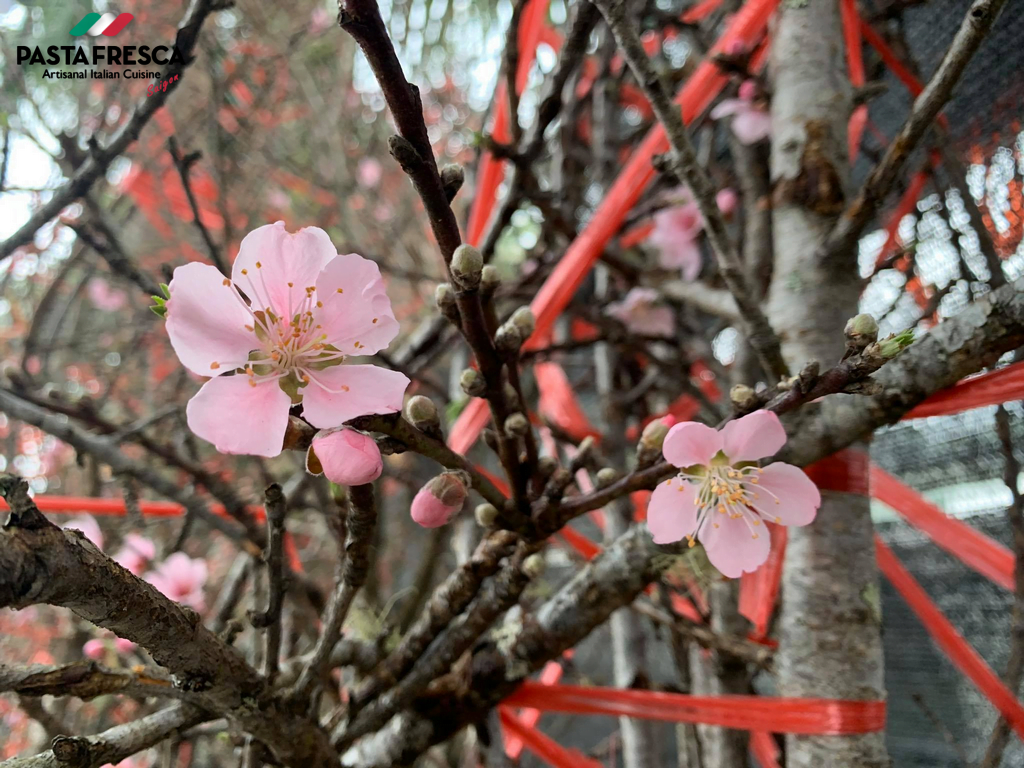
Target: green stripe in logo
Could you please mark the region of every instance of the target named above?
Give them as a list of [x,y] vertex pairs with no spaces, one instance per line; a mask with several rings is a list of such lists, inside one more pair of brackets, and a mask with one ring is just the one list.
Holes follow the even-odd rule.
[[88,14],[72,28],[69,35],[76,36],[80,36],[86,34],[91,27],[101,18],[101,14],[93,12]]

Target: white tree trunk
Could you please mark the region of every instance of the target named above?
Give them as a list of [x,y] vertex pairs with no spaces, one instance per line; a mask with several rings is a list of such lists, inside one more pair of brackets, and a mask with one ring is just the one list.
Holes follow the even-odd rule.
[[[788,0],[782,6],[772,48],[773,101],[772,179],[775,192],[773,223],[775,267],[768,299],[768,316],[780,335],[788,364],[794,371],[813,358],[826,367],[842,355],[844,322],[856,313],[860,289],[855,251],[829,264],[815,254],[841,207],[850,181],[845,130],[850,108],[850,92],[845,65],[838,0]],[[783,581],[780,647],[777,668],[781,693],[786,696],[868,700],[885,698],[876,565],[867,497],[855,494],[826,491],[816,522],[805,528],[790,529]],[[787,737],[787,768],[871,768],[889,765],[882,733],[859,736]]]

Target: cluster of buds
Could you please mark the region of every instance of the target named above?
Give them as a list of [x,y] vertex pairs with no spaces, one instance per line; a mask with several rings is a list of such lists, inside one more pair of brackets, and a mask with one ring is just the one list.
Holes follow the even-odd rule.
[[508,320],[499,327],[495,335],[495,345],[499,352],[509,355],[517,353],[522,345],[533,333],[535,329],[535,318],[530,308],[524,306],[516,310]]

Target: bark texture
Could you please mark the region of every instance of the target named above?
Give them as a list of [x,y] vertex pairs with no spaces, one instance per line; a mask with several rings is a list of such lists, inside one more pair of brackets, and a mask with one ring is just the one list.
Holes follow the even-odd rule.
[[[798,370],[811,359],[825,366],[835,363],[843,354],[843,330],[846,320],[855,314],[860,291],[856,246],[827,257],[820,249],[845,204],[849,180],[845,127],[851,104],[844,63],[838,0],[811,0],[783,4],[772,52],[774,92],[772,107],[773,139],[771,163],[775,203],[773,225],[775,268],[769,294],[769,317],[782,340],[784,354],[792,370]],[[867,700],[885,698],[877,578],[868,498],[857,494],[823,491],[821,508],[813,526],[790,529],[782,592],[781,635],[777,663],[780,691],[785,696]],[[849,737],[787,736],[787,768],[805,768],[826,765],[836,768],[866,768],[889,764],[882,733]]]

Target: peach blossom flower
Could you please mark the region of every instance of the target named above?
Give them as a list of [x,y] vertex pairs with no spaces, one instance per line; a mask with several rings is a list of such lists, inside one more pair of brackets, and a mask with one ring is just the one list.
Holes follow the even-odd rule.
[[84,655],[88,658],[95,661],[101,660],[106,655],[106,644],[102,639],[94,638],[85,642],[82,649]]
[[181,552],[176,552],[171,555],[146,576],[146,580],[168,598],[201,612],[205,607],[203,588],[208,576],[207,564],[202,559],[193,559]]
[[115,561],[135,575],[141,574],[155,556],[155,546],[152,541],[140,535],[133,533],[128,533],[124,538],[123,547],[112,557]]
[[800,468],[784,463],[774,463],[762,468],[757,465],[757,460],[774,454],[786,443],[786,434],[776,413],[760,410],[728,423],[720,430],[696,422],[685,422],[672,426],[664,440],[663,455],[667,461],[681,470],[678,475],[660,484],[651,497],[648,509],[648,525],[656,543],[668,543],[687,538],[692,547],[697,539],[703,544],[710,561],[724,576],[734,578],[757,569],[768,557],[771,541],[762,521],[789,526],[803,526],[813,521],[821,501],[818,489]]
[[307,468],[314,472],[310,459],[315,456],[326,477],[334,483],[348,486],[365,484],[377,479],[382,473],[383,465],[380,451],[375,441],[370,436],[351,428],[344,427],[338,430],[322,431],[314,436],[307,461]]
[[717,120],[732,115],[731,130],[743,144],[755,144],[771,135],[771,118],[767,111],[755,101],[756,93],[756,84],[748,79],[739,87],[739,99],[723,99],[710,113],[710,119]]
[[730,217],[735,211],[739,202],[739,198],[735,190],[730,187],[725,187],[717,192],[716,197],[716,204],[719,209],[726,217]]
[[416,494],[411,506],[411,516],[414,521],[425,528],[435,528],[446,524],[452,516],[460,510],[466,498],[467,492],[465,484],[456,472],[445,472],[431,480]]
[[630,290],[622,301],[609,304],[606,313],[622,322],[630,332],[647,336],[673,336],[675,331],[674,315],[669,307],[657,305],[659,294],[655,289],[636,287]]
[[243,239],[229,280],[209,264],[192,263],[176,268],[166,304],[167,331],[179,360],[193,373],[212,377],[187,404],[187,421],[192,431],[224,453],[272,457],[280,454],[291,405],[301,402],[305,419],[318,428],[333,428],[356,416],[400,411],[409,379],[401,373],[369,365],[342,365],[348,357],[374,354],[388,346],[399,331],[377,264],[356,254],[339,255],[325,231],[311,226],[292,234],[280,222],[255,229]]
[[101,310],[112,312],[119,310],[126,305],[128,298],[125,291],[111,287],[107,281],[101,278],[92,278],[87,285],[87,295],[95,307]]
[[691,201],[680,205],[659,210],[654,216],[654,228],[647,240],[659,250],[659,263],[666,269],[681,269],[684,280],[693,281],[701,271],[702,259],[698,239],[703,227],[703,220],[696,203]]

